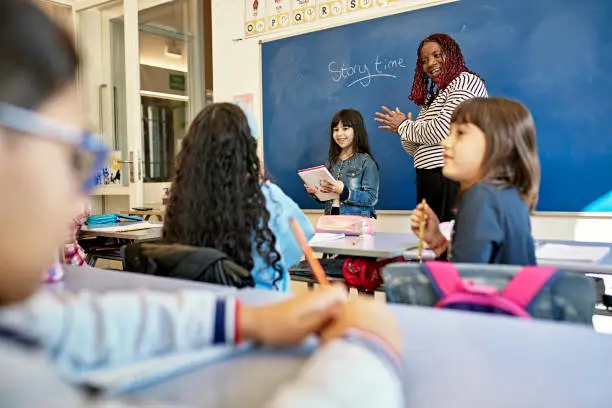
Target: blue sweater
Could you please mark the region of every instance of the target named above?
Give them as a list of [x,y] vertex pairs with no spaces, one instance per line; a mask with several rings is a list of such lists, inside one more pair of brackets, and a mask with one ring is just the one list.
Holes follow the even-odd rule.
[[454,227],[453,237],[451,245],[451,261],[456,262],[525,265],[536,265],[535,246],[531,231],[529,208],[520,196],[518,190],[514,187],[506,188],[483,182],[472,187],[464,192],[460,201]]
[[254,262],[254,266],[251,272],[257,288],[264,289],[275,289],[283,291],[289,291],[289,280],[288,269],[299,263],[302,257],[302,250],[294,237],[289,224],[289,218],[295,218],[298,222],[305,234],[307,239],[311,239],[315,234],[314,228],[306,216],[294,201],[289,197],[277,186],[271,183],[264,183],[261,188],[266,200],[266,207],[270,214],[269,226],[276,238],[276,248],[281,256],[280,264],[282,271],[282,279],[276,283],[276,288],[273,283],[277,275],[276,270],[266,263],[265,259],[260,256],[253,240],[253,247],[252,254]]

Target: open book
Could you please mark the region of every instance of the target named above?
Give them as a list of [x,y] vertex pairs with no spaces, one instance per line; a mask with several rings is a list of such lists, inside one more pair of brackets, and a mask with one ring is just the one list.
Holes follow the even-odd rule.
[[321,181],[327,181],[334,184],[336,181],[325,166],[318,166],[316,167],[300,170],[299,169],[298,174],[305,184],[309,187],[318,190],[315,194],[320,201],[329,201],[338,198],[338,194],[334,193],[325,193],[321,192]]

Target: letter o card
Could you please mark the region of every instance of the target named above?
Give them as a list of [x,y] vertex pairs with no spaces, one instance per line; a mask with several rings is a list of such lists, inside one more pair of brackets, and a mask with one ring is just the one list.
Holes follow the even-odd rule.
[[245,35],[249,36],[263,33],[266,28],[266,15],[265,11],[266,7],[265,0],[245,0]]

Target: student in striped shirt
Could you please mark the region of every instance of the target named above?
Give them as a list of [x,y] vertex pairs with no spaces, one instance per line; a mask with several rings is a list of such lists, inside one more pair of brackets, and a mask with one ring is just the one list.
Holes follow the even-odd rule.
[[405,114],[398,108],[391,110],[383,106],[384,113],[377,112],[375,120],[381,124],[379,128],[398,134],[405,151],[413,156],[416,171],[417,203],[425,199],[442,223],[454,219],[453,211],[458,190],[458,184],[442,175],[443,159],[443,147],[439,144],[448,137],[452,113],[461,102],[476,97],[488,97],[484,81],[476,74],[467,68],[460,47],[454,39],[445,34],[432,34],[421,42],[418,48],[416,68],[411,94],[409,99],[422,108],[416,119],[412,119],[411,113]]

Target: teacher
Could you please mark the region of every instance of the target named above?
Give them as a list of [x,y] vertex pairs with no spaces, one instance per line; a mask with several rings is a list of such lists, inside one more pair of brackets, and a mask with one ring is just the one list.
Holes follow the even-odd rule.
[[432,34],[421,42],[418,48],[414,79],[409,99],[422,108],[415,121],[410,113],[405,114],[398,108],[392,110],[382,105],[383,112],[376,112],[376,121],[382,124],[378,127],[399,135],[404,149],[414,157],[414,165],[416,170],[417,204],[425,199],[441,222],[453,220],[454,216],[453,210],[459,189],[458,183],[444,177],[441,170],[444,165],[444,151],[440,143],[448,137],[452,113],[461,102],[476,97],[488,97],[483,79],[467,68],[460,47],[453,38],[445,34]]

